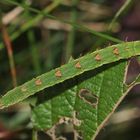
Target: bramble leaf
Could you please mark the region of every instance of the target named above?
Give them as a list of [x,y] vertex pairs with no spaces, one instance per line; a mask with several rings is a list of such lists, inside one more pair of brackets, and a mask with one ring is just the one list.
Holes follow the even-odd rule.
[[[53,96],[49,99],[43,103],[34,108],[32,114],[32,121],[35,128],[37,129],[46,131],[53,128],[54,129],[53,134],[59,124],[63,123],[67,120],[71,121],[75,130],[81,134],[84,140],[90,140],[95,137],[103,126],[107,119],[114,111],[114,110],[122,100],[126,94],[123,90],[125,73],[126,67],[126,61],[122,62],[116,63],[115,64],[107,65],[93,71],[86,73],[80,77],[78,77],[78,85],[61,93],[61,92],[55,96]],[[53,88],[51,93],[46,93],[46,95],[52,94],[56,95],[57,89]],[[62,83],[60,88],[65,88]]]

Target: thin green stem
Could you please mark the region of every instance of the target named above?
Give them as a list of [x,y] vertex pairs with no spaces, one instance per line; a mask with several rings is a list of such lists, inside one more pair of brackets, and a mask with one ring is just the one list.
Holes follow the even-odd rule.
[[38,137],[37,132],[38,131],[34,130],[32,132],[32,140],[38,140]]
[[[69,34],[67,43],[65,53],[65,62],[69,62],[68,61],[70,58],[72,54],[74,45],[75,37],[75,28],[73,25]],[[76,5],[78,4],[79,0],[74,0],[72,1],[73,9],[71,13],[71,21],[75,23],[77,19],[77,14]]]
[[34,32],[31,30],[29,30],[27,35],[28,37],[30,48],[32,59],[33,66],[36,74],[37,75],[41,73],[41,68],[40,63],[39,54],[38,50],[37,45],[34,44],[36,44]]
[[109,26],[109,30],[111,30],[115,22],[124,11],[128,6],[130,3],[131,2],[133,1],[131,0],[126,0],[125,2],[115,15],[111,22]]

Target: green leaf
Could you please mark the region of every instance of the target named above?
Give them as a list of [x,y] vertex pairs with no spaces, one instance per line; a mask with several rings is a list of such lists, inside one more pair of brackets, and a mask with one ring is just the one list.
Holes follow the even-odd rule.
[[76,76],[83,74],[83,73],[88,71],[93,70],[103,65],[118,61],[118,60],[125,59],[129,58],[133,56],[140,55],[140,41],[136,41],[134,42],[130,42],[114,45],[101,50],[96,51],[90,54],[84,56],[80,58],[70,62],[58,68],[46,73],[39,76],[29,81],[24,84],[13,89],[7,92],[6,95],[2,96],[0,99],[0,107],[1,109],[9,106],[19,102],[36,93],[46,88],[52,87],[58,84],[75,77]]
[[[57,125],[61,123],[64,118],[71,120],[76,130],[77,128],[79,133],[80,131],[84,140],[90,140],[96,136],[101,128],[102,128],[108,117],[112,114],[114,110],[122,100],[126,93],[123,92],[124,81],[126,66],[126,60],[125,62],[121,62],[109,65],[103,66],[99,69],[94,70],[87,73],[78,78],[79,79],[78,83],[80,83],[78,85],[60,94],[56,96],[57,89],[53,88],[52,90],[55,94],[51,93],[52,94],[54,95],[44,103],[41,104],[33,109],[32,116],[32,121],[35,128],[41,130],[46,130],[57,127]],[[62,88],[65,86],[61,84],[63,86],[58,88]],[[47,93],[47,95],[50,95],[50,93]]]

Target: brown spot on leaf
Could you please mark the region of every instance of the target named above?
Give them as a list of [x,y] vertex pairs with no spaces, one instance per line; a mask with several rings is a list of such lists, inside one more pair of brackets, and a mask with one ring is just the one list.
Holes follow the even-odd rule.
[[58,77],[62,77],[62,74],[60,70],[58,70],[55,72],[55,76]]
[[101,61],[101,56],[98,54],[96,54],[95,59],[97,61]]
[[22,88],[21,86],[21,91],[24,92],[28,91],[27,90],[27,89],[24,85]]
[[75,65],[76,68],[80,69],[81,67],[80,61],[79,63],[78,61]]
[[81,89],[79,93],[79,97],[87,103],[93,106],[93,108],[94,106],[95,108],[98,103],[98,97],[90,91],[87,89]]
[[35,82],[36,85],[38,86],[42,84],[42,81],[39,79],[38,78]]
[[115,55],[119,55],[119,51],[118,48],[114,48],[113,51],[113,52]]

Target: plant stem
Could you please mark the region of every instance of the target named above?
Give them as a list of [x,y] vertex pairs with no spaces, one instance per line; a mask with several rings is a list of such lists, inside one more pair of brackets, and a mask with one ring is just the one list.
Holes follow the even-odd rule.
[[37,45],[34,44],[36,44],[34,32],[31,30],[29,30],[27,35],[28,37],[30,48],[32,59],[33,66],[35,71],[36,76],[37,75],[41,73],[41,69],[40,64],[39,56],[38,52],[39,54],[38,50]]
[[7,50],[9,61],[10,67],[12,78],[12,82],[14,87],[18,86],[17,85],[17,81],[16,70],[14,59],[12,45],[11,41],[5,26],[3,24],[1,20],[1,29],[3,40]]
[[[70,58],[72,54],[73,50],[74,43],[75,39],[75,28],[73,25],[69,34],[67,43],[66,48],[66,49],[65,53],[66,51],[65,56],[65,62],[69,62],[68,61]],[[72,0],[72,3],[73,9],[71,13],[71,21],[75,23],[77,18],[77,12],[76,7],[79,1],[80,0]]]
[[130,3],[132,1],[130,0],[126,0],[125,2],[115,15],[111,22],[109,26],[109,30],[111,30],[115,22],[118,18],[120,16]]
[[32,140],[38,140],[38,137],[37,132],[38,131],[34,130],[32,132]]

